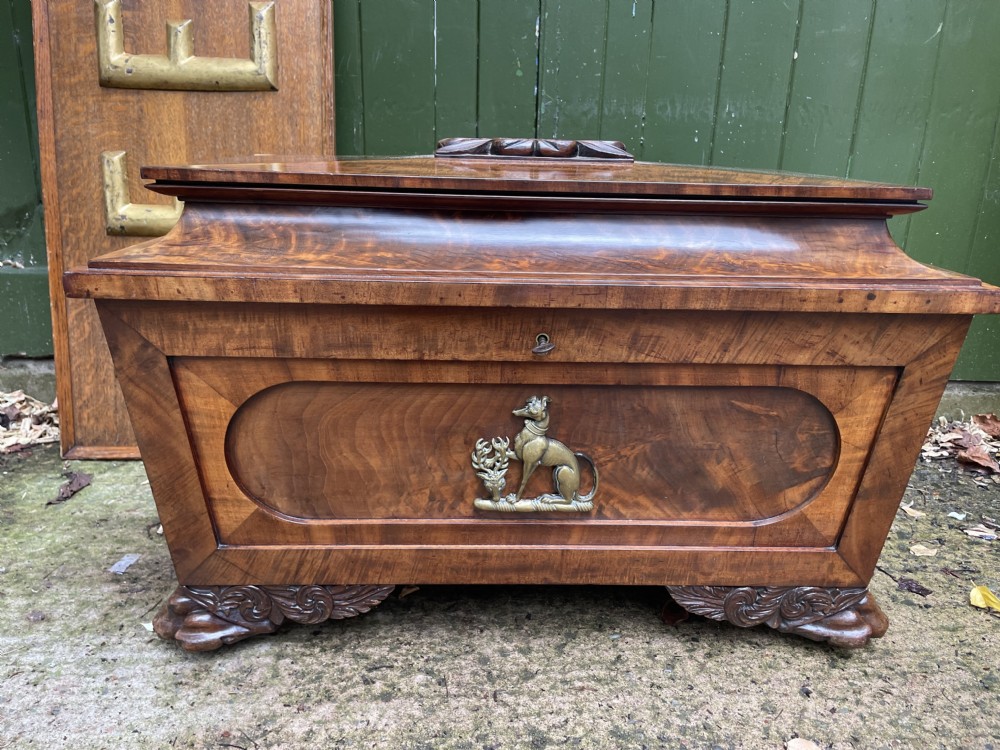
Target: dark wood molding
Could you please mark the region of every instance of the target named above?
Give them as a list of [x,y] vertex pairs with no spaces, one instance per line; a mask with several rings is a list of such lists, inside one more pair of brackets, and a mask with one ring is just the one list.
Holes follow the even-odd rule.
[[382,602],[393,590],[394,586],[371,586],[293,585],[273,586],[239,585],[238,586],[178,587],[154,619],[154,630],[161,638],[178,641],[188,651],[209,651],[258,635],[274,632],[286,619],[301,624],[317,624],[330,619],[345,619],[365,613]]
[[502,138],[447,138],[437,142],[434,157],[466,158],[482,158],[486,157],[507,158],[531,158],[589,160],[635,161],[621,141],[594,140],[532,139]]
[[784,633],[793,633],[812,640],[826,642],[836,646],[854,648],[863,646],[872,638],[882,637],[888,626],[888,620],[866,588],[830,588],[813,586],[783,587],[667,586],[672,598],[688,612],[716,620],[726,621],[743,628],[765,625]]

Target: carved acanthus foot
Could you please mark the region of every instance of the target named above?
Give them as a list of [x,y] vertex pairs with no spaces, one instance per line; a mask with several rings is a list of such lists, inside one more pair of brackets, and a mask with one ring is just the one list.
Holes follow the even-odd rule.
[[717,620],[724,620],[740,627],[751,627],[764,624],[782,632],[792,633],[817,641],[824,641],[836,646],[851,648],[864,646],[872,637],[882,637],[888,626],[888,620],[866,588],[779,587],[667,586],[672,598],[689,612]]
[[263,586],[245,585],[241,586],[178,587],[153,621],[154,630],[161,638],[177,640],[188,651],[210,651],[252,636],[274,632],[286,619],[303,624],[316,624],[329,619],[343,619],[365,613],[385,599],[395,587],[355,585],[343,586],[309,585]]

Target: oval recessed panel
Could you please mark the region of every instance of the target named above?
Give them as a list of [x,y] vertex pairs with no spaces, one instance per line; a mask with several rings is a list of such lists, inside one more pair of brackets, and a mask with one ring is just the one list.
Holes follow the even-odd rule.
[[[510,413],[533,394],[551,396],[549,436],[593,458],[600,472],[600,486],[590,518],[721,522],[766,520],[801,506],[817,494],[832,474],[839,455],[839,437],[834,417],[816,398],[800,390],[776,387],[544,386],[292,382],[271,387],[250,398],[235,412],[227,431],[225,449],[231,474],[246,494],[266,508],[288,516],[305,519],[353,519],[476,518],[473,501],[485,493],[471,466],[470,453],[477,439],[503,435],[513,438],[525,423]],[[541,468],[533,475],[525,496],[551,491],[551,469]],[[520,464],[511,460],[506,491],[513,491],[519,482]]]

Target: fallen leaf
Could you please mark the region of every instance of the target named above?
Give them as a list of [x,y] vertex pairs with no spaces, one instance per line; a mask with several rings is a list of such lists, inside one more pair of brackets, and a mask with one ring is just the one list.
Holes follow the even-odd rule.
[[997,539],[997,531],[982,524],[976,526],[965,530],[963,532],[970,536],[988,541],[993,541]]
[[0,454],[18,452],[29,446],[57,442],[59,438],[59,425],[57,409],[54,403],[50,405],[28,396],[21,390],[12,392],[0,392]]
[[991,609],[1000,612],[1000,600],[987,586],[975,586],[970,593],[970,604],[975,607],[983,609]]
[[970,432],[964,428],[961,428],[957,431],[960,433],[958,438],[953,441],[957,446],[964,448],[972,448],[983,443],[983,439],[978,435],[973,432]]
[[919,511],[912,508],[912,505],[901,505],[900,508],[905,514],[915,519],[920,518],[926,515],[925,512]]
[[916,556],[934,556],[938,553],[938,549],[933,549],[921,544],[917,544],[910,547],[910,552]]
[[1000,419],[994,413],[988,414],[977,414],[972,417],[972,422],[992,438],[1000,438]]
[[956,457],[959,462],[984,468],[993,473],[1000,473],[1000,464],[997,463],[982,444],[978,444],[970,447],[957,453]]
[[967,513],[963,512],[963,513],[954,512],[954,511],[947,514],[949,518],[950,517],[955,519],[959,521],[963,521],[967,517]]
[[46,505],[51,505],[64,502],[72,497],[78,492],[91,484],[92,475],[80,472],[64,472],[63,476],[68,480],[59,488],[57,497],[47,502]]
[[952,455],[951,451],[947,450],[928,448],[925,447],[921,454],[923,458],[927,459],[942,458],[948,457]]
[[[414,593],[419,590],[419,586],[404,586],[399,590],[398,598],[401,599]],[[162,533],[162,531],[159,532]]]
[[941,443],[945,443],[963,439],[964,435],[969,434],[966,432],[953,432],[955,431],[940,435],[935,437],[936,442]]
[[925,587],[913,579],[905,578],[900,578],[897,582],[897,587],[901,590],[906,591],[925,597],[932,593],[932,590]]

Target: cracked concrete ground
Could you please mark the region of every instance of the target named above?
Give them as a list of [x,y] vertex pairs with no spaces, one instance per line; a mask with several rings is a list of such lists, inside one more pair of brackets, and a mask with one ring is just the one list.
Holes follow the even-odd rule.
[[[145,627],[175,584],[141,462],[73,462],[72,469],[93,474],[93,484],[67,502],[46,507],[62,481],[63,463],[53,447],[3,459],[0,472],[0,748],[504,748],[780,748],[797,736],[827,748],[1000,748],[1000,619],[967,604],[971,586],[982,583],[1000,594],[1000,543],[972,539],[962,529],[999,514],[1000,484],[981,488],[953,462],[919,465],[904,500],[924,516],[898,514],[871,588],[892,623],[886,636],[861,650],[845,651],[763,629],[746,630],[696,618],[668,627],[658,618],[665,596],[659,589],[615,587],[424,587],[402,598],[396,594],[367,616],[310,627],[294,626],[210,654],[190,654],[153,636]],[[983,411],[983,399],[1000,400],[995,386],[974,404],[960,395],[944,405],[955,416]],[[925,598],[896,588],[898,578],[912,578],[933,591]],[[121,576],[107,569],[129,553],[142,556]],[[917,542],[938,551],[934,557],[916,557],[908,551]],[[947,516],[952,511],[968,513],[966,522]]]

